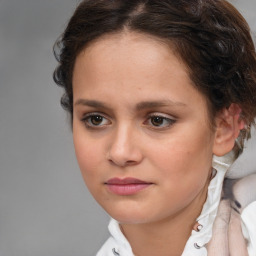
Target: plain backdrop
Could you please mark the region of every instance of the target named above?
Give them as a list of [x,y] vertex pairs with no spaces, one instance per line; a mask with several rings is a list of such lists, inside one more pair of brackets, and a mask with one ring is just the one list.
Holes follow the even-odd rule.
[[[52,52],[54,42],[64,29],[68,19],[73,12],[79,0],[0,0],[0,167],[0,256],[93,256],[108,236],[107,225],[109,218],[91,197],[84,184],[75,158],[72,141],[72,135],[67,114],[61,108],[59,102],[62,90],[55,85],[52,80],[52,73],[56,65]],[[234,0],[232,1],[244,15],[255,34],[256,28],[256,0]]]

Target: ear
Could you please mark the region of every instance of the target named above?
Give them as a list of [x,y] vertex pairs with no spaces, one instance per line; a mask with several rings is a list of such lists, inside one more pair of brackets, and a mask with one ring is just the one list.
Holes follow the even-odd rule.
[[244,121],[240,118],[241,108],[236,104],[232,103],[229,108],[226,108],[219,112],[216,117],[215,122],[216,126],[215,137],[213,148],[213,153],[218,156],[222,156],[226,154],[232,150],[234,146],[236,138],[237,138],[239,134],[241,129],[243,129],[245,125]]

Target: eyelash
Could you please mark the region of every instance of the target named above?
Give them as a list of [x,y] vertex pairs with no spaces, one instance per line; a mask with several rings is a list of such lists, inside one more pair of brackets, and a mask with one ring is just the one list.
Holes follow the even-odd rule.
[[[176,122],[176,119],[174,118],[167,117],[162,114],[155,113],[153,114],[149,114],[146,119],[147,120],[143,122],[143,125],[148,126],[150,126],[150,129],[160,130],[167,129],[171,126]],[[88,129],[99,129],[103,128],[108,125],[113,123],[106,117],[102,113],[96,112],[95,113],[91,113],[85,114],[81,120],[85,125]],[[92,118],[94,117],[98,117],[102,119],[102,121],[108,122],[104,124],[100,123],[99,125],[96,125],[92,123]],[[163,126],[161,124],[159,125],[153,125],[152,122],[153,118],[159,118],[161,119],[157,121],[162,121],[166,123],[168,123]]]

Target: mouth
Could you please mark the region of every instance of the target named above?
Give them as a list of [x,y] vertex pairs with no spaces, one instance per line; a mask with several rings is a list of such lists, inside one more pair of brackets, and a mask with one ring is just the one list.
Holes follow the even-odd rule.
[[141,191],[154,184],[152,183],[133,178],[128,177],[128,178],[121,179],[119,178],[113,178],[104,183],[108,188],[109,191],[115,194],[120,195],[131,195],[136,194]]

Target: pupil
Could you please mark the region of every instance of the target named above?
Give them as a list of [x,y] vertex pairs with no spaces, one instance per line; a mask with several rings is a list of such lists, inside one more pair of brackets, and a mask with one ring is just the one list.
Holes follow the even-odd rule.
[[161,117],[153,117],[151,120],[152,124],[155,126],[159,126],[163,124],[163,118]]
[[103,119],[101,116],[93,116],[92,118],[91,116],[91,121],[93,125],[97,125],[101,124],[101,123]]

